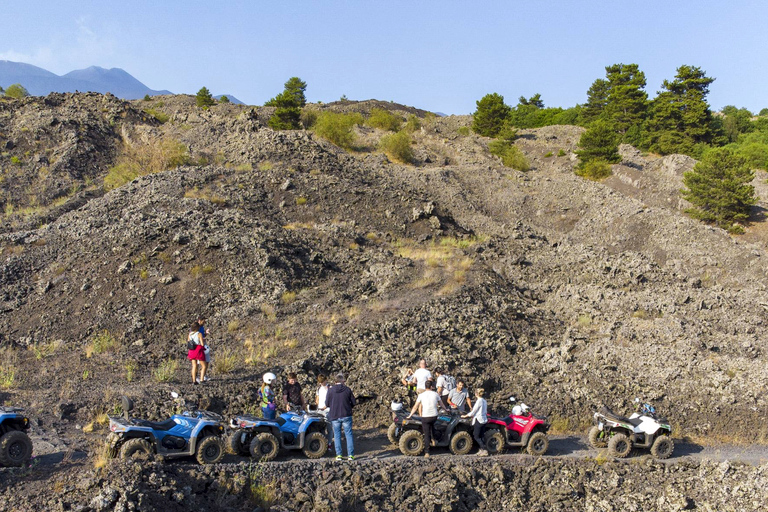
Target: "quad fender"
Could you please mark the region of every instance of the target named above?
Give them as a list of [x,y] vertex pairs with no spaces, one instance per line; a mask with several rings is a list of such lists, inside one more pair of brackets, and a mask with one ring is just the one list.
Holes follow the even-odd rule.
[[17,430],[22,432],[27,431],[29,427],[27,419],[23,417],[17,416],[13,416],[11,417],[6,417],[0,424],[0,434],[4,434],[10,431]]

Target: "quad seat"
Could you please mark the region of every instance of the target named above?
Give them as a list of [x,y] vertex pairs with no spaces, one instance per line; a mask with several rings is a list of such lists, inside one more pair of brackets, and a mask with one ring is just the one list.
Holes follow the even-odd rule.
[[173,419],[169,419],[165,421],[161,422],[154,422],[147,420],[139,419],[134,420],[137,425],[150,428],[157,431],[167,431],[171,429],[177,425],[177,424]]

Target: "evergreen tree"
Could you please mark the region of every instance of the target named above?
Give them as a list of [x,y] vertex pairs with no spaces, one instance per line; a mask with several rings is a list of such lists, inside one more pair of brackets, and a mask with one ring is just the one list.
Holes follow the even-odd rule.
[[495,137],[501,129],[505,121],[511,110],[509,106],[505,104],[503,96],[495,93],[485,95],[481,100],[476,101],[477,109],[473,115],[473,120],[472,129],[477,133],[484,136]]
[[623,135],[633,126],[639,125],[644,119],[647,108],[647,94],[644,90],[646,83],[645,75],[639,68],[637,64],[616,64],[606,67],[606,76],[608,84],[608,92],[605,103],[604,114],[611,122],[617,132]]
[[307,103],[304,94],[307,84],[297,77],[291,77],[284,85],[284,90],[279,94],[265,103],[265,106],[272,106],[276,107],[275,112],[268,122],[269,126],[276,130],[288,130],[301,128],[301,108]]
[[768,116],[768,108],[765,108],[761,109],[758,115],[761,116]]
[[230,99],[226,95],[222,95],[219,101],[223,104],[230,103]]
[[541,109],[545,108],[543,101],[541,99],[541,95],[538,93],[533,96],[527,100],[523,95],[519,99],[519,105],[524,106],[532,106]]
[[12,98],[21,99],[25,97],[29,96],[29,92],[22,85],[17,83],[9,86],[5,91],[5,95]]
[[582,167],[591,161],[598,160],[608,163],[617,163],[622,160],[618,152],[619,138],[612,126],[607,120],[598,120],[592,124],[588,130],[584,132],[581,137],[578,145],[581,149],[576,152],[580,159],[580,167]]
[[652,102],[648,126],[650,134],[649,149],[664,154],[678,152],[688,154],[697,154],[702,146],[713,142],[718,134],[713,123],[713,117],[706,99],[710,84],[715,80],[706,76],[704,71],[697,67],[683,65],[677,69],[675,79],[671,81],[665,80],[662,85],[663,89]]
[[206,109],[211,106],[215,105],[215,101],[210,92],[206,87],[202,87],[196,94],[196,102],[197,106]]
[[284,91],[290,94],[295,98],[296,102],[300,108],[306,106],[305,90],[306,92],[307,83],[303,81],[297,77],[291,77],[284,85]]
[[608,96],[610,89],[609,81],[602,79],[596,79],[590,87],[587,93],[587,101],[582,111],[582,118],[584,123],[589,123],[600,117],[603,113],[608,101]]
[[749,217],[751,206],[757,203],[754,188],[750,183],[755,176],[745,159],[727,148],[718,148],[707,152],[691,171],[685,173],[683,182],[687,190],[682,190],[682,197],[692,203],[694,207],[685,211],[695,218],[718,224],[722,228],[737,232],[743,231],[733,223],[746,221]]

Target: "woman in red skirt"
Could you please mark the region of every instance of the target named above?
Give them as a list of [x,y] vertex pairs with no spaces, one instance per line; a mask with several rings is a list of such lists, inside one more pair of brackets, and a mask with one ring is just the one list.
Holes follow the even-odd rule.
[[[208,365],[208,364],[205,360],[205,351],[203,338],[199,331],[199,325],[197,321],[194,321],[190,329],[191,329],[188,335],[188,342],[191,341],[195,343],[195,348],[188,350],[188,359],[190,359],[192,363],[191,372],[193,384],[202,383],[204,380]],[[197,379],[197,372],[198,362],[200,366],[200,375]]]

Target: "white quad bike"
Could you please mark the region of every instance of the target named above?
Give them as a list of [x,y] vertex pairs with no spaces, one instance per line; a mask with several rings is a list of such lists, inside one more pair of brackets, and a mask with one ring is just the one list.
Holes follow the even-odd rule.
[[[624,458],[628,456],[633,448],[640,449],[650,449],[651,455],[658,459],[666,459],[672,455],[674,448],[674,443],[671,437],[671,427],[667,420],[658,418],[654,407],[645,402],[639,410],[628,417],[618,416],[604,406],[594,414],[595,425],[589,430],[589,443],[596,448],[603,448],[607,446],[609,455],[618,458]],[[639,398],[635,398],[634,403],[640,404]]]

